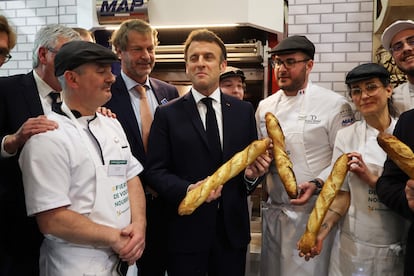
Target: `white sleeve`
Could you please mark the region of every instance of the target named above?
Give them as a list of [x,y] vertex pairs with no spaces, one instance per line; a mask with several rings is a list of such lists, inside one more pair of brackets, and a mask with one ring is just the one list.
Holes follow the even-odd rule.
[[56,136],[50,135],[52,133],[42,133],[31,137],[24,146],[20,155],[19,162],[22,172],[27,211],[28,215],[33,215],[40,212],[64,206],[70,205],[71,202],[68,196],[69,193],[70,181],[69,157],[65,149],[60,146],[61,144],[56,141]]

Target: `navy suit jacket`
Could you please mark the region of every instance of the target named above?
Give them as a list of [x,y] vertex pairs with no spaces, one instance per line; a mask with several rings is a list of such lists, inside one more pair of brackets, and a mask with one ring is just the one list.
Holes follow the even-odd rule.
[[[144,165],[146,159],[146,155],[144,149],[140,129],[134,113],[129,94],[124,81],[120,74],[111,88],[112,94],[112,98],[104,105],[116,113],[117,117],[121,124],[125,132],[131,148],[132,154]],[[154,78],[149,79],[152,90],[154,93],[159,105],[164,104],[179,96],[176,87],[167,83]]]
[[[390,208],[410,221],[411,225],[409,230],[405,258],[405,270],[404,275],[414,275],[414,266],[413,262],[414,254],[414,212],[409,208],[405,192],[406,183],[409,179],[408,175],[403,172],[390,158],[387,158],[384,165],[384,170],[382,175],[377,182],[376,189],[379,199]],[[414,109],[409,111],[402,113],[398,121],[394,130],[394,135],[400,140],[407,145],[414,151],[414,132],[413,128],[414,118]]]
[[[33,258],[38,258],[38,254],[40,243],[43,237],[40,233],[34,218],[27,218],[26,211],[24,193],[20,168],[18,164],[19,153],[13,157],[7,158],[0,158],[0,167],[2,172],[0,186],[0,220],[4,224],[0,229],[0,255],[3,250],[8,254],[12,253],[33,255]],[[0,78],[0,139],[2,140],[5,135],[11,134],[17,131],[27,119],[44,114],[34,77],[32,72],[26,74]]]
[[[247,191],[242,172],[223,186],[221,198],[211,203],[205,203],[195,210],[193,214],[185,216],[179,216],[177,212],[178,205],[184,197],[189,185],[204,179],[215,171],[222,164],[212,164],[206,134],[192,93],[188,93],[169,104],[159,107],[156,112],[150,133],[145,177],[148,184],[167,200],[171,207],[168,219],[168,245],[170,250],[188,252],[206,251],[211,248],[216,229],[216,219],[219,200],[224,217],[225,230],[232,246],[236,248],[246,248],[250,240],[250,231],[247,201]],[[257,138],[253,106],[249,103],[221,93],[223,125],[223,163],[228,160],[236,153],[242,150]]]

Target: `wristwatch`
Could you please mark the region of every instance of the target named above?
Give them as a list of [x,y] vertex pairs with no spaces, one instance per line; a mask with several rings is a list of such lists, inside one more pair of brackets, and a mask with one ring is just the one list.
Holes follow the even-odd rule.
[[314,183],[316,187],[315,192],[314,190],[314,195],[319,195],[321,191],[323,186],[318,179],[313,179],[308,182],[313,183]]

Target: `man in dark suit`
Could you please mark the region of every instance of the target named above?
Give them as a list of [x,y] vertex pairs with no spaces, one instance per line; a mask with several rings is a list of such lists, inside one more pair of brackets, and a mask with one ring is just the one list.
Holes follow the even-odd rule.
[[27,218],[21,173],[18,163],[19,152],[24,144],[32,135],[54,129],[58,127],[56,123],[47,119],[45,115],[51,111],[52,100],[48,94],[52,91],[61,91],[61,87],[54,74],[54,58],[56,53],[65,42],[80,38],[78,34],[70,28],[59,25],[49,25],[39,30],[35,38],[33,53],[33,71],[27,74],[0,78],[0,132],[1,150],[0,167],[3,173],[0,188],[0,220],[3,224],[0,228],[0,275],[39,275],[39,249],[42,238],[34,218]]
[[[414,275],[414,265],[412,261],[414,257],[414,179],[412,179],[404,172],[388,157],[384,164],[384,170],[376,185],[376,190],[380,201],[405,218],[410,222],[409,232],[408,230],[404,268],[404,276]],[[412,128],[414,119],[414,110],[410,110],[401,114],[394,130],[394,135],[414,151],[414,132]]]
[[[224,275],[243,276],[245,269],[246,250],[250,239],[249,219],[247,203],[247,191],[246,182],[253,184],[267,171],[271,158],[264,154],[258,157],[255,162],[244,171],[210,194],[207,202],[203,204],[190,215],[180,217],[177,213],[177,207],[188,191],[201,184],[201,181],[211,174],[236,153],[242,150],[257,138],[253,106],[248,103],[222,93],[219,88],[219,77],[226,67],[226,49],[221,39],[209,30],[195,30],[187,38],[184,53],[187,74],[192,83],[191,91],[182,97],[167,105],[159,107],[156,112],[150,135],[147,162],[146,181],[169,203],[168,228],[168,241],[166,248],[168,255],[167,271],[169,276]],[[207,136],[214,125],[217,141],[213,143],[214,136]],[[215,125],[210,124],[210,121],[218,121]],[[205,114],[213,112],[213,117]]]
[[[112,34],[111,41],[121,61],[121,73],[117,78],[111,89],[113,98],[105,105],[116,114],[127,136],[133,155],[144,165],[146,158],[146,147],[149,129],[145,129],[146,125],[145,119],[142,115],[143,107],[142,98],[136,87],[145,86],[145,98],[148,104],[150,121],[146,127],[150,126],[155,109],[160,105],[166,104],[171,100],[178,97],[178,91],[174,86],[153,78],[148,77],[155,64],[155,49],[158,44],[158,32],[147,23],[141,20],[129,20],[123,22],[117,31]],[[146,246],[143,256],[137,262],[140,274],[146,276],[164,276],[166,268],[166,253],[163,248],[166,242],[165,217],[166,208],[165,203],[157,194],[144,184],[146,180],[142,178],[146,193],[147,228],[146,235]]]

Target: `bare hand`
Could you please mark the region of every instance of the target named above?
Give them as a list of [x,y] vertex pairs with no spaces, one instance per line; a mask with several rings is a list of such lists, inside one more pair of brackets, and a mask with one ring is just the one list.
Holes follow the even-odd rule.
[[116,118],[116,114],[112,112],[109,108],[103,107],[98,107],[97,110],[97,112],[107,117]]
[[142,255],[145,248],[145,226],[141,225],[137,222],[135,222],[122,229],[121,234],[122,236],[130,238],[128,243],[119,251],[119,257],[130,265],[134,264]]
[[[318,238],[317,237],[315,246],[311,249],[311,252],[307,253],[306,254],[300,251],[299,251],[299,255],[300,257],[304,257],[306,261],[309,261],[310,259],[315,257],[321,253],[323,245],[323,240],[322,240]],[[297,248],[299,249],[299,247],[297,243]]]
[[414,180],[410,179],[411,180],[408,180],[405,187],[405,191],[406,197],[409,207],[413,212],[414,210]]
[[268,172],[270,163],[271,163],[272,159],[272,158],[269,154],[265,153],[257,157],[255,161],[245,169],[245,176],[250,179],[254,179],[259,177],[263,175]]
[[366,165],[363,159],[361,154],[356,152],[353,152],[347,155],[351,159],[348,163],[349,171],[355,174],[372,188],[375,188],[376,182],[378,180],[378,176],[373,175],[372,173]]
[[46,132],[50,130],[58,129],[58,125],[55,121],[49,120],[45,115],[41,115],[34,118],[30,118],[25,122],[23,124],[14,134],[7,136],[5,140],[4,147],[7,152],[11,154],[15,153],[18,149],[22,147],[30,137],[36,134]]
[[[206,200],[207,203],[211,202],[215,200],[221,196],[221,192],[223,187],[221,184],[219,187],[214,190],[212,190]],[[198,182],[194,184],[190,184],[187,191],[188,192],[195,188],[199,186],[204,182],[205,182],[207,178],[206,179],[199,181]]]
[[310,182],[305,182],[298,185],[298,192],[299,190],[298,197],[295,199],[291,199],[290,202],[291,204],[296,205],[302,205],[308,202],[309,200],[313,195],[315,190],[316,190],[316,186],[314,183]]

